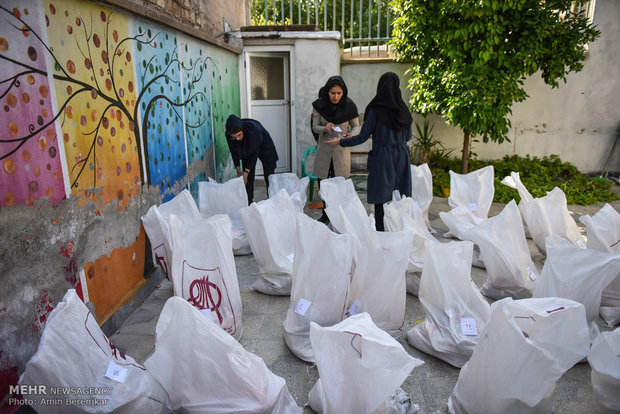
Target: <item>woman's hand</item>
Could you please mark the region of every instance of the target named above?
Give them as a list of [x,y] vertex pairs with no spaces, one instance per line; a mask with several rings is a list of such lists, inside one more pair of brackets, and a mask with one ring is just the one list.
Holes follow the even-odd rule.
[[344,139],[352,137],[352,136],[354,136],[349,133],[343,133],[342,135],[341,133],[341,138]]
[[330,122],[325,126],[324,131],[324,133],[331,132],[334,130],[335,124],[334,124]]
[[341,138],[334,138],[324,141],[327,144],[332,146],[336,146],[340,144],[340,142]]

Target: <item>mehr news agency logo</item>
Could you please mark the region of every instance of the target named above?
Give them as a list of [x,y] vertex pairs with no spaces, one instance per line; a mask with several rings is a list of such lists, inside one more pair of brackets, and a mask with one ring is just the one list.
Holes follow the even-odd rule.
[[[13,396],[21,394],[22,398],[14,397],[10,397],[8,401],[9,406],[21,405],[40,406],[107,406],[108,398],[97,398],[97,396],[111,396],[113,389],[112,387],[50,387],[46,385],[9,385],[9,394]],[[80,395],[87,398],[79,398]],[[28,398],[29,396],[35,397],[37,398]]]

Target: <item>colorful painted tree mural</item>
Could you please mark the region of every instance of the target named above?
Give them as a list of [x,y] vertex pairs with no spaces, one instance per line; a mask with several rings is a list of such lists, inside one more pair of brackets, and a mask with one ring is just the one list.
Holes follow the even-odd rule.
[[[186,134],[195,137],[194,129],[208,139],[192,140],[191,154],[205,153],[212,142],[211,136],[209,91],[207,57],[188,57],[188,64],[180,61],[176,36],[171,33],[135,24],[135,35],[128,35],[128,19],[103,8],[93,15],[91,6],[82,2],[58,0],[46,3],[45,24],[55,30],[42,31],[28,9],[0,7],[1,11],[11,18],[10,26],[15,33],[0,40],[0,58],[14,67],[2,82],[5,86],[0,97],[5,98],[5,110],[19,113],[22,125],[14,121],[0,126],[0,132],[8,137],[0,139],[0,159],[7,174],[22,173],[17,162],[32,159],[33,147],[44,148],[51,159],[58,153],[55,146],[46,144],[55,142],[56,122],[60,124],[66,155],[69,186],[73,195],[83,195],[104,204],[116,198],[123,205],[138,189],[138,183],[147,182],[160,186],[163,193],[171,197],[171,186],[185,175],[188,161]],[[54,114],[53,102],[46,101],[48,106],[32,114],[22,108],[29,103],[26,87],[37,88],[42,99],[48,97],[53,80],[57,107]],[[2,194],[6,200],[2,205],[32,203],[32,196],[9,194],[8,187]],[[60,166],[50,166],[51,176],[58,181]],[[7,39],[20,38],[14,34],[23,34],[29,41],[22,44]],[[30,193],[40,186],[31,180]],[[45,58],[52,70],[46,70]],[[53,189],[40,191],[54,194]]]

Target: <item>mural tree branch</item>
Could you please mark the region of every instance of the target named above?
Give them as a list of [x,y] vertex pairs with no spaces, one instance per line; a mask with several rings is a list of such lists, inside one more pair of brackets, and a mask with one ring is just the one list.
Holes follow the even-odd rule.
[[400,61],[411,62],[409,87],[412,91],[411,108],[423,114],[434,112],[443,116],[447,123],[461,127],[464,133],[462,172],[467,173],[471,137],[481,136],[484,142],[492,141],[500,143],[508,139],[512,103],[524,101],[528,96],[523,87],[525,78],[539,72],[545,82],[553,87],[559,87],[559,80],[566,82],[568,72],[581,70],[586,56],[586,45],[601,34],[592,25],[581,9],[575,10],[573,0],[465,0],[457,1],[393,0],[392,6],[397,16],[394,26],[392,43]]

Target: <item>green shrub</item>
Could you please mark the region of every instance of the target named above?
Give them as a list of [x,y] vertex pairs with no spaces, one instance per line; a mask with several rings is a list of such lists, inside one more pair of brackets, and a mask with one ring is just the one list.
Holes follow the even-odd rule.
[[[534,198],[543,197],[555,187],[559,187],[566,195],[568,204],[575,204],[586,205],[617,200],[618,196],[610,191],[612,183],[607,181],[585,176],[572,164],[568,162],[564,162],[556,155],[541,158],[528,156],[508,155],[501,160],[483,161],[472,159],[469,163],[469,170],[473,171],[488,165],[493,165],[495,174],[495,192],[494,201],[503,203],[507,203],[514,198],[519,203],[520,198],[516,190],[504,185],[500,181],[512,171],[519,172],[521,180],[525,186]],[[460,171],[461,160],[444,157],[431,158],[430,165],[433,177],[433,193],[437,196],[445,196],[442,190],[443,186],[449,188],[449,170]]]

